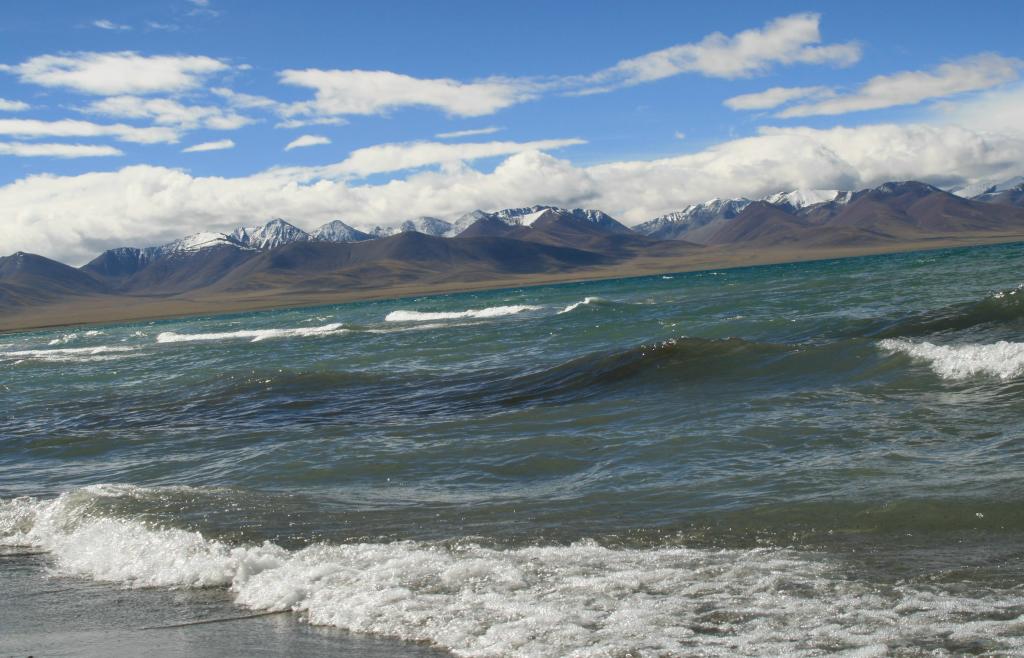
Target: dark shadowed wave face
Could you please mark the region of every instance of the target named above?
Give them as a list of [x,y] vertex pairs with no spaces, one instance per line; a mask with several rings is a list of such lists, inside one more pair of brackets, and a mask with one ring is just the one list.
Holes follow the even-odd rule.
[[210,317],[0,335],[0,543],[8,549],[42,551],[52,573],[136,587],[227,590],[237,603],[257,611],[292,609],[312,623],[430,644],[466,655],[811,655],[855,649],[868,656],[1022,652],[1024,498],[1019,479],[1024,459],[1024,245],[1007,245]]

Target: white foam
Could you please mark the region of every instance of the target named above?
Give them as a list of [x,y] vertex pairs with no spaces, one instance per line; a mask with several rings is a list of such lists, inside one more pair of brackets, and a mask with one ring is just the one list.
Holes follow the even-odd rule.
[[48,342],[48,345],[52,345],[65,344],[79,339],[85,337],[93,337],[103,335],[104,332],[96,330],[90,330],[83,332],[74,332],[63,335]]
[[981,375],[993,376],[1003,380],[1013,379],[1024,374],[1024,343],[1014,343],[1003,341],[990,344],[938,345],[927,342],[916,343],[903,339],[885,339],[879,342],[879,347],[888,351],[904,353],[914,359],[927,362],[935,373],[945,379],[961,379]]
[[481,319],[500,317],[517,314],[526,311],[542,310],[541,306],[521,305],[501,306],[450,312],[424,312],[404,310],[398,310],[388,313],[385,318],[385,322],[418,322],[468,318]]
[[348,332],[341,323],[333,323],[317,327],[306,327],[275,329],[241,330],[226,332],[187,334],[172,332],[160,332],[155,339],[159,343],[172,343],[210,341],[237,339],[250,339],[252,343],[275,338],[320,336]]
[[115,359],[126,355],[125,353],[136,351],[138,347],[122,346],[101,346],[90,347],[22,350],[0,352],[0,358],[5,358],[21,360],[33,360],[57,362],[94,361]]
[[229,587],[238,603],[254,610],[294,610],[310,623],[437,645],[461,656],[780,655],[807,656],[846,651],[853,655],[881,655],[890,648],[947,637],[961,644],[996,642],[999,654],[1024,650],[1023,620],[1008,612],[1024,606],[1022,592],[1012,589],[942,590],[940,586],[887,585],[850,579],[841,566],[822,556],[784,549],[716,550],[670,547],[611,549],[590,541],[500,550],[469,543],[454,546],[408,541],[336,545],[318,544],[292,552],[273,544],[234,546],[183,530],[154,527],[138,521],[104,516],[101,511],[110,498],[160,495],[161,489],[100,485],[67,493],[49,502],[28,498],[0,501],[0,545],[31,546],[51,552],[56,571],[132,587]]
[[557,314],[563,314],[568,313],[580,307],[580,306],[589,305],[593,303],[601,301],[600,297],[586,297],[584,300],[571,304],[567,306],[561,311]]

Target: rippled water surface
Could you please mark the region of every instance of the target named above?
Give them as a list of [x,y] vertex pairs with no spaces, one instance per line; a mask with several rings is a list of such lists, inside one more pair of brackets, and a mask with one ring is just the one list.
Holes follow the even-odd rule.
[[0,335],[0,544],[10,553],[38,551],[47,578],[72,578],[116,588],[220,592],[249,612],[293,610],[294,622],[416,642],[468,656],[764,655],[768,654],[945,655],[1024,653],[1024,288],[1024,245],[1008,245],[277,311]]

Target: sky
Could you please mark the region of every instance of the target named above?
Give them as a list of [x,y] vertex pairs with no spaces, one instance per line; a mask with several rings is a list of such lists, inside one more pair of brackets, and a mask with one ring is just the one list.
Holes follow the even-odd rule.
[[203,230],[226,230],[282,217],[308,230],[335,218],[363,229],[425,215],[453,219],[466,212],[539,204],[599,208],[630,225],[716,197],[757,197],[794,188],[860,189],[891,180],[917,179],[948,188],[995,183],[1024,173],[1024,47],[1020,38],[1024,2],[957,3],[617,2],[278,2],[251,0],[40,1],[8,4],[0,23],[0,255],[27,250],[79,266],[110,246],[150,246]]

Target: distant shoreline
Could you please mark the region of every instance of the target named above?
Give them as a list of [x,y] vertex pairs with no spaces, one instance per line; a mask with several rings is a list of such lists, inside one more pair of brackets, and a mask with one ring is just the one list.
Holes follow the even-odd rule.
[[0,318],[0,334],[75,326],[150,321],[189,317],[320,306],[365,301],[374,301],[615,279],[837,259],[1024,242],[1024,234],[983,234],[943,237],[893,244],[856,247],[806,249],[798,246],[790,248],[738,249],[728,247],[709,247],[679,257],[639,257],[615,265],[584,268],[558,273],[533,274],[475,281],[421,282],[406,285],[375,287],[371,285],[343,291],[274,289],[255,292],[231,294],[219,293],[205,294],[200,290],[169,296],[93,295],[72,301],[28,307]]

